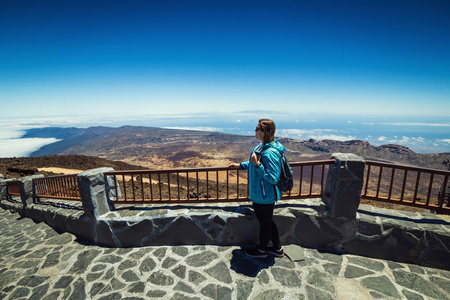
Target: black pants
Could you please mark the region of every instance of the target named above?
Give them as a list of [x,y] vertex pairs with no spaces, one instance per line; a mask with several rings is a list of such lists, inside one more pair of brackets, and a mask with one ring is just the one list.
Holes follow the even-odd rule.
[[281,241],[280,241],[278,229],[276,225],[273,220],[274,203],[270,204],[263,204],[253,203],[253,208],[258,221],[260,226],[259,237],[259,249],[265,251],[267,248],[269,241],[272,241],[272,245],[277,249],[281,249]]

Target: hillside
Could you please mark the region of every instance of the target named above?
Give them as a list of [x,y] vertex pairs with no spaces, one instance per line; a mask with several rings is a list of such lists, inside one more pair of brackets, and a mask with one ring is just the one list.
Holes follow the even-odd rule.
[[[55,137],[63,140],[43,147],[30,155],[34,157],[48,155],[82,155],[98,157],[153,169],[159,169],[185,167],[226,166],[232,163],[247,160],[250,149],[259,142],[253,137],[219,133],[132,126],[124,126],[119,128],[99,127],[93,127],[85,129],[73,128],[49,128],[35,129],[28,131],[25,137]],[[443,168],[442,162],[450,157],[450,153],[430,154],[417,154],[406,147],[398,145],[390,145],[374,146],[367,142],[357,140],[344,142],[329,140],[316,141],[311,139],[304,141],[283,138],[279,140],[285,145],[287,150],[286,155],[291,161],[303,161],[329,158],[332,152],[351,152],[369,159],[379,160],[423,167],[439,169]]]
[[107,160],[102,158],[79,155],[51,155],[51,156],[12,158],[0,158],[0,174],[3,174],[5,178],[17,178],[37,174],[43,174],[47,176],[55,175],[61,173],[56,171],[46,171],[52,169],[77,170],[83,170],[81,171],[102,167],[111,167],[117,170],[133,170],[142,169],[142,167],[127,164],[123,162]]

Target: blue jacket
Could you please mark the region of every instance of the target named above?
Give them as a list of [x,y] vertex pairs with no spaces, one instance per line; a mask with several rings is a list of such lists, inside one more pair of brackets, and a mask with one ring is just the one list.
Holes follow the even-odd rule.
[[[253,202],[261,204],[269,204],[274,203],[280,199],[281,199],[282,194],[276,185],[279,181],[281,170],[281,155],[285,152],[285,147],[276,140],[274,142],[268,143],[261,143],[252,150],[250,156],[250,160],[240,163],[241,168],[248,171],[249,181],[248,179],[250,200]],[[257,168],[251,161],[251,157],[254,152],[258,154],[262,154],[259,166]]]

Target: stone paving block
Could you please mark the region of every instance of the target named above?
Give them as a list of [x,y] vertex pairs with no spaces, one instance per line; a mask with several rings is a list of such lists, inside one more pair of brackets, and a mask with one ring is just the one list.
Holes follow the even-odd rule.
[[214,299],[224,299],[224,300],[228,299],[232,300],[232,289],[228,288],[228,287],[215,284],[209,284],[200,291],[203,295],[209,298]]
[[388,277],[384,275],[380,276],[374,277],[367,277],[361,280],[361,282],[364,286],[368,288],[376,291],[384,295],[385,295],[396,298],[397,299],[401,299],[401,297],[398,291],[394,285]]
[[405,289],[405,290],[402,291],[402,294],[407,298],[405,299],[412,300],[424,300],[424,298],[422,296],[410,291]]
[[306,279],[308,284],[321,288],[333,294],[335,293],[335,289],[333,279],[329,274],[320,271],[316,269],[311,269]]
[[438,286],[426,279],[420,275],[404,271],[396,270],[393,274],[397,283],[400,285],[421,293],[434,299],[450,299],[449,294],[447,293]]
[[177,277],[181,279],[185,279],[186,277],[186,266],[180,265],[182,266],[178,266],[178,267],[171,270],[173,274],[177,276]]
[[356,278],[363,277],[369,275],[374,274],[374,272],[369,270],[365,269],[355,266],[347,265],[346,269],[344,274],[345,278]]
[[385,268],[384,264],[378,261],[368,258],[356,256],[350,256],[352,255],[348,256],[348,262],[352,264],[362,266],[370,270],[377,271],[381,271]]
[[168,275],[167,275],[160,271],[158,271],[156,272],[151,274],[147,281],[155,285],[162,286],[172,286],[174,283],[174,279]]
[[287,270],[283,268],[273,267],[270,271],[275,281],[279,282],[282,286],[293,287],[300,287],[302,286],[302,282],[301,277],[299,272],[294,270]]
[[325,271],[333,276],[337,276],[340,272],[341,268],[341,265],[339,264],[330,263],[326,263],[322,265]]
[[314,299],[329,300],[333,300],[333,296],[328,293],[319,289],[308,285],[307,287],[306,285],[306,292],[308,299]]
[[301,261],[305,259],[305,254],[304,256],[303,248],[297,245],[286,245],[288,246],[283,246],[283,249],[285,253],[291,261]]

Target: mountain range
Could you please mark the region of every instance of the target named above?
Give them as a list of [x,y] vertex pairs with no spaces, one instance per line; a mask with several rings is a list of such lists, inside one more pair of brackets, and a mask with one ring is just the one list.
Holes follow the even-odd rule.
[[[136,126],[123,126],[118,128],[106,127],[74,128],[62,128],[58,127],[38,128],[28,130],[22,138],[56,138],[60,141],[47,145],[29,155],[35,157],[51,155],[81,155],[98,157],[110,160],[120,161],[130,164],[152,169],[216,166],[223,166],[247,160],[251,149],[259,142],[255,137],[221,133]],[[356,154],[368,159],[404,164],[437,169],[445,169],[443,161],[450,158],[450,153],[426,154],[418,154],[404,146],[391,144],[379,146],[374,146],[365,141],[357,140],[343,142],[331,140],[297,140],[285,138],[278,139],[286,148],[286,156],[291,161],[304,161],[330,158],[331,154],[337,152],[347,152]]]

